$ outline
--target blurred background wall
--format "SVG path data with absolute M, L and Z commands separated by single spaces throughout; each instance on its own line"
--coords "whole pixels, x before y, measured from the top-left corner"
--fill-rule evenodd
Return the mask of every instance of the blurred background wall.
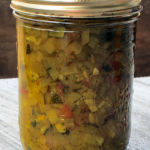
M 10 8 L 9 9 L 10 1 L 11 0 L 0 0 L 0 78 L 15 77 L 17 76 L 17 65 L 16 56 L 17 58 L 16 49 L 16 33 L 15 20 L 13 16 L 12 17 L 12 12 Z M 137 35 L 137 46 L 135 56 L 135 76 L 150 76 L 150 8 L 150 0 L 143 0 L 142 5 L 144 6 L 144 10 L 141 17 L 138 22 Z
M 16 66 L 16 35 L 15 20 L 13 16 L 12 17 L 12 12 L 10 8 L 9 9 L 10 1 L 11 0 L 0 0 L 0 77 L 14 77 L 17 75 Z
M 137 31 L 137 46 L 135 56 L 135 76 L 150 76 L 150 0 L 142 0 L 142 4 L 144 8 L 141 16 L 138 22 Z

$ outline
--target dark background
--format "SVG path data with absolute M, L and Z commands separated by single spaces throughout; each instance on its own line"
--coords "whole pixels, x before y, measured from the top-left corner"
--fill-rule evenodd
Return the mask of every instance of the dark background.
M 16 46 L 16 35 L 15 18 L 13 17 L 11 9 L 9 8 L 10 2 L 10 0 L 0 0 L 0 78 L 16 77 L 17 75 L 17 64 L 16 59 L 17 61 Z M 137 33 L 137 46 L 135 54 L 135 76 L 149 76 L 150 74 L 150 8 L 150 0 L 143 0 L 142 5 L 144 6 L 144 10 L 141 17 L 138 22 Z

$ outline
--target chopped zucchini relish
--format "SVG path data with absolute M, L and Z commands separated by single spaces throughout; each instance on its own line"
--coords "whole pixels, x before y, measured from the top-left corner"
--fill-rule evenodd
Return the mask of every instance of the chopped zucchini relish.
M 18 65 L 19 81 L 20 103 L 20 117 L 19 115 L 20 125 L 21 139 L 25 150 L 124 150 L 128 142 L 130 130 L 130 105 L 133 71 L 133 51 L 135 43 L 135 36 L 134 38 L 135 28 L 134 23 L 108 25 L 101 25 L 95 24 L 90 25 L 75 23 L 75 26 L 71 25 L 50 23 L 46 25 L 25 22 L 18 19 L 17 29 L 18 31 Z

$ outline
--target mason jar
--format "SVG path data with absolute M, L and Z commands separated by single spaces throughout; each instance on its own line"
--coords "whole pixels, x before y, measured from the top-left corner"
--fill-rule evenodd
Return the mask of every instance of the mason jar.
M 130 134 L 131 112 L 132 84 L 134 73 L 134 55 L 136 36 L 136 23 L 141 11 L 140 1 L 136 0 L 63 0 L 12 0 L 11 6 L 14 11 L 14 15 L 17 21 L 17 36 L 18 58 L 19 94 L 19 114 L 20 136 L 24 150 L 125 150 L 128 144 Z

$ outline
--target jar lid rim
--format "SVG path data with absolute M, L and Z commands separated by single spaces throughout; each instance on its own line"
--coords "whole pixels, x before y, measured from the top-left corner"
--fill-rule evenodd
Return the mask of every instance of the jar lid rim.
M 12 0 L 11 3 L 11 7 L 14 11 L 30 15 L 45 16 L 55 17 L 72 18 L 103 18 L 107 17 L 126 16 L 130 16 L 134 14 L 132 13 L 138 13 L 141 9 L 141 8 L 140 4 L 141 0 Z

